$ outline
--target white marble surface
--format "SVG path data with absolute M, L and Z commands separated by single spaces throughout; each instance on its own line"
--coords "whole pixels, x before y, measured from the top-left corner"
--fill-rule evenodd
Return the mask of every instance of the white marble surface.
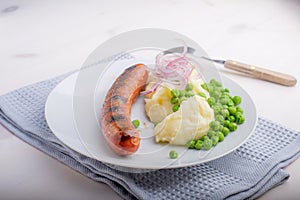
M 251 1 L 225 0 L 220 1 L 214 0 L 189 0 L 185 1 L 169 0 L 162 1 L 156 0 L 149 1 L 137 0 L 123 1 L 119 0 L 101 1 L 68 1 L 0 0 L 0 95 L 25 85 L 49 78 L 80 67 L 90 52 L 105 40 L 119 33 L 138 28 L 150 27 L 171 29 L 186 35 L 200 44 L 208 53 L 211 57 L 229 59 L 234 59 L 261 66 L 266 66 L 271 69 L 292 74 L 300 78 L 299 60 L 300 54 L 300 0 L 268 0 L 264 1 L 256 0 Z M 33 148 L 17 138 L 0 125 L 0 199 L 121 199 L 108 186 L 94 182 L 71 170 L 67 167 Z M 300 130 L 299 116 L 300 108 L 299 104 L 300 96 L 299 84 L 290 88 L 240 76 L 225 70 L 220 67 L 220 71 L 241 84 L 249 93 L 255 101 L 259 115 L 280 123 L 295 130 Z M 300 182 L 299 159 L 285 169 L 291 174 L 290 179 L 284 184 L 266 193 L 259 199 L 298 199 L 300 195 L 299 186 Z

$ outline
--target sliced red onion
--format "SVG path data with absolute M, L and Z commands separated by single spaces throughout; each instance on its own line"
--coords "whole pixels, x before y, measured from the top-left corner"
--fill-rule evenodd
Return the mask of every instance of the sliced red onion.
M 181 54 L 168 54 L 163 56 L 159 54 L 156 59 L 156 65 L 154 69 L 152 70 L 152 74 L 157 80 L 150 90 L 145 91 L 141 92 L 141 95 L 145 96 L 146 95 L 156 91 L 160 84 L 164 82 L 171 84 L 181 90 L 185 88 L 188 83 L 188 79 L 192 72 L 194 68 L 192 64 L 188 61 L 188 59 L 185 55 L 187 51 L 187 47 L 185 47 L 183 53 Z
M 157 81 L 152 87 L 150 90 L 144 91 L 140 93 L 143 97 L 144 96 L 156 91 L 159 86 L 161 83 L 161 81 Z

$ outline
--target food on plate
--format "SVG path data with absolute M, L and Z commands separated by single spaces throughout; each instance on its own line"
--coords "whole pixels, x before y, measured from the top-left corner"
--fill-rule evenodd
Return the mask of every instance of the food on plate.
M 135 128 L 138 128 L 140 125 L 140 121 L 138 120 L 133 120 L 132 123 Z
M 228 88 L 223 88 L 221 83 L 213 79 L 209 83 L 205 83 L 200 86 L 208 91 L 210 96 L 207 101 L 212 109 L 214 110 L 215 118 L 214 120 L 210 122 L 209 127 L 210 127 L 206 135 L 201 138 L 197 140 L 192 140 L 187 143 L 187 147 L 190 149 L 195 149 L 199 150 L 202 149 L 209 150 L 212 146 L 216 146 L 220 142 L 224 141 L 225 137 L 231 132 L 235 131 L 238 127 L 238 125 L 243 124 L 245 120 L 242 109 L 240 106 L 241 101 L 242 101 L 241 97 L 237 96 L 231 96 Z
M 102 132 L 106 140 L 109 145 L 117 154 L 122 155 L 128 155 L 132 154 L 138 150 L 140 143 L 139 131 L 135 128 L 131 121 L 130 116 L 132 104 L 133 104 L 140 92 L 144 87 L 148 78 L 149 73 L 146 66 L 142 64 L 137 64 L 133 66 L 126 69 L 115 81 L 109 90 L 107 94 L 102 108 L 101 117 L 101 126 Z
M 145 97 L 145 109 L 150 121 L 157 124 L 154 129 L 155 141 L 158 142 L 167 142 L 176 145 L 186 145 L 187 142 L 194 139 L 199 139 L 205 135 L 209 129 L 209 123 L 214 120 L 214 112 L 207 102 L 206 97 L 209 97 L 209 93 L 201 87 L 202 81 L 196 71 L 193 71 L 189 77 L 188 83 L 183 91 L 166 84 L 161 84 L 152 95 Z M 202 95 L 194 95 L 201 93 Z M 204 93 L 205 97 L 203 97 Z
M 178 154 L 175 150 L 171 150 L 169 153 L 169 157 L 172 159 L 174 159 L 178 158 Z
M 196 95 L 183 101 L 177 111 L 170 114 L 161 122 L 157 124 L 154 129 L 154 133 L 156 142 L 167 142 L 171 144 L 180 145 L 186 145 L 187 142 L 194 139 L 199 139 L 205 135 L 209 129 L 210 122 L 214 120 L 214 112 L 210 107 L 205 99 L 197 95 Z
M 111 148 L 119 155 L 130 155 L 136 152 L 140 144 L 139 128 L 140 122 L 138 119 L 132 120 L 130 118 L 131 108 L 139 93 L 145 97 L 145 108 L 146 114 L 150 120 L 154 125 L 154 135 L 156 143 L 165 142 L 175 145 L 187 146 L 188 149 L 204 150 L 208 150 L 224 140 L 227 135 L 237 129 L 239 124 L 244 123 L 245 119 L 243 115 L 243 111 L 240 105 L 242 101 L 241 97 L 237 96 L 231 96 L 229 89 L 223 87 L 221 83 L 214 79 L 207 83 L 203 80 L 201 73 L 195 69 L 195 64 L 183 54 L 181 55 L 170 54 L 164 57 L 158 56 L 156 60 L 156 64 L 154 68 L 149 68 L 142 64 L 137 64 L 126 69 L 115 81 L 107 93 L 103 106 L 101 114 L 101 127 L 103 135 Z M 169 155 L 170 158 L 177 158 L 178 154 L 172 150 Z
M 200 72 L 196 71 L 193 63 L 184 55 L 168 55 L 168 57 L 159 57 L 155 67 L 152 71 L 146 90 L 141 93 L 145 96 L 145 110 L 148 117 L 155 125 L 154 134 L 156 143 L 165 142 L 175 145 L 186 145 L 190 149 L 194 149 L 198 150 L 203 149 L 208 150 L 212 147 L 223 141 L 228 134 L 238 128 L 238 124 L 242 124 L 245 120 L 243 115 L 243 111 L 239 105 L 242 100 L 240 96 L 231 96 L 229 90 L 223 87 L 221 83 L 214 79 L 207 83 L 203 82 Z
M 156 91 L 149 94 L 145 96 L 145 111 L 151 122 L 156 123 L 161 122 L 164 118 L 170 114 L 179 107 L 175 101 L 179 102 L 187 97 L 189 93 L 189 90 L 184 95 L 181 91 L 182 95 L 179 98 L 173 95 L 176 93 L 180 93 L 180 90 L 175 89 L 173 85 L 166 83 L 162 83 L 157 87 Z M 193 85 L 192 92 L 196 94 L 202 94 L 205 96 L 209 97 L 209 93 L 200 86 L 203 84 L 203 80 L 199 78 L 199 76 L 195 70 L 193 70 L 190 76 L 188 85 Z M 150 81 L 146 88 L 146 91 L 150 89 L 154 84 L 150 76 Z

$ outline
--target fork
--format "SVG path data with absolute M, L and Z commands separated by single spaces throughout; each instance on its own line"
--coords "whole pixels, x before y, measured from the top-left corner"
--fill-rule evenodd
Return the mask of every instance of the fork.
M 208 60 L 219 64 L 223 64 L 225 68 L 240 72 L 250 77 L 267 81 L 279 84 L 286 86 L 295 86 L 297 82 L 296 78 L 290 75 L 283 73 L 270 70 L 265 68 L 259 67 L 253 65 L 247 64 L 233 60 L 226 60 L 212 59 L 205 56 L 201 56 L 202 59 Z M 167 50 L 164 51 L 160 54 L 164 55 L 172 53 L 181 53 L 183 52 L 185 47 L 181 46 L 177 47 Z M 191 54 L 193 54 L 196 50 L 191 47 L 186 47 L 186 53 Z

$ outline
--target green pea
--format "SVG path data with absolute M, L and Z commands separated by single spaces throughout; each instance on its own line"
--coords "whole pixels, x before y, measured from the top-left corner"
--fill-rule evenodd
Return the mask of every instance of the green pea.
M 217 91 L 218 90 L 213 90 L 210 94 L 211 96 L 217 99 L 219 99 L 221 95 L 221 92 Z
M 230 121 L 229 120 L 225 120 L 223 125 L 224 127 L 228 127 L 230 123 Z
M 215 79 L 211 79 L 210 84 L 211 84 L 217 87 L 222 87 L 222 84 L 216 80 Z
M 215 104 L 210 107 L 214 110 L 215 115 L 216 114 L 217 114 L 222 110 L 222 106 L 218 105 L 219 104 Z
M 174 105 L 172 108 L 173 112 L 179 111 L 178 110 L 180 106 L 178 105 Z
M 211 149 L 212 145 L 212 140 L 211 139 L 207 139 L 203 141 L 202 147 L 206 150 L 207 150 Z
M 221 114 L 217 115 L 216 114 L 215 120 L 220 122 L 220 124 L 223 124 L 225 119 L 224 119 L 223 115 L 219 115 Z
M 233 99 L 232 99 L 235 105 L 239 105 L 240 104 L 242 100 L 240 96 L 234 96 Z
M 207 91 L 209 91 L 208 88 L 208 84 L 207 83 L 203 83 L 202 85 L 201 83 L 201 87 Z
M 220 113 L 221 113 L 224 118 L 229 117 L 230 113 L 227 109 L 222 109 Z
M 216 146 L 219 141 L 219 137 L 217 136 L 213 136 L 211 139 L 213 147 L 214 146 Z
M 224 134 L 221 132 L 220 131 L 218 137 L 219 135 L 219 142 L 225 141 L 224 140 Z
M 220 102 L 222 105 L 226 105 L 230 99 L 229 97 L 221 97 Z
M 237 111 L 238 112 L 235 112 L 234 116 L 236 117 L 240 116 L 244 116 L 243 115 L 241 112 Z
M 235 116 L 231 115 L 228 117 L 228 119 L 230 122 L 234 122 L 235 120 Z
M 221 93 L 222 96 L 223 93 L 223 88 L 221 87 L 215 86 L 215 90 Z
M 205 141 L 206 140 L 210 138 L 206 135 L 204 135 L 201 139 L 203 141 Z
M 198 140 L 197 141 L 195 145 L 195 149 L 200 150 L 202 148 L 203 142 L 204 141 Z
M 220 125 L 218 129 L 218 131 L 222 131 L 223 125 Z
M 207 99 L 208 104 L 211 106 L 216 103 L 216 101 L 214 97 L 211 97 Z
M 192 91 L 194 86 L 192 85 L 194 84 L 188 83 L 185 89 L 187 91 Z
M 222 104 L 216 101 L 216 103 L 214 105 L 219 107 L 221 110 L 223 108 Z
M 221 125 L 219 121 L 211 121 L 209 124 L 210 128 L 215 131 L 219 130 L 219 129 Z
M 229 107 L 234 106 L 235 105 L 233 101 L 233 100 L 230 99 L 227 104 Z
M 195 147 L 195 143 L 197 143 L 193 140 L 191 140 L 187 143 L 187 147 L 190 149 L 194 149 Z
M 208 84 L 208 89 L 211 94 L 215 89 L 215 86 L 214 85 Z
M 237 124 L 233 122 L 231 122 L 228 127 L 230 131 L 235 131 L 237 128 Z
M 234 115 L 236 112 L 236 108 L 234 106 L 230 106 L 228 109 L 228 110 L 230 113 L 230 114 Z
M 229 99 L 230 98 L 222 97 L 221 97 L 219 101 L 222 105 L 226 105 L 228 103 Z
M 221 82 L 217 82 L 216 85 L 218 87 L 222 88 L 222 83 Z
M 175 150 L 171 150 L 169 153 L 169 157 L 172 159 L 174 159 L 178 158 L 178 154 Z
M 216 132 L 212 130 L 210 130 L 207 132 L 207 136 L 210 138 L 215 135 L 216 135 Z
M 224 88 L 224 90 L 223 91 L 227 93 L 230 93 L 230 90 L 228 88 Z
M 171 98 L 171 103 L 174 104 L 178 104 L 179 102 L 179 98 L 175 96 Z
M 171 91 L 171 95 L 174 97 L 178 97 L 179 95 L 180 94 L 178 89 L 172 89 Z
M 140 121 L 138 120 L 133 120 L 132 123 L 135 128 L 138 128 L 140 125 Z
M 211 79 L 209 83 L 205 83 L 200 86 L 208 91 L 211 96 L 206 100 L 210 106 L 214 111 L 215 117 L 215 121 L 210 123 L 210 129 L 207 134 L 208 138 L 212 139 L 214 136 L 218 136 L 220 141 L 223 141 L 224 137 L 228 135 L 230 131 L 236 131 L 238 124 L 244 123 L 245 119 L 243 115 L 243 110 L 241 107 L 237 106 L 242 102 L 242 98 L 239 96 L 231 96 L 229 88 L 224 88 L 220 82 L 215 79 Z M 198 93 L 196 94 L 205 98 L 207 96 L 203 93 Z M 189 95 L 187 93 L 187 98 Z
M 184 97 L 185 95 L 185 91 L 181 90 L 179 90 L 179 96 L 177 97 Z
M 206 98 L 206 97 L 205 93 L 201 92 L 200 92 L 196 95 L 202 96 L 200 97 Z
M 210 84 L 214 85 L 217 81 L 216 79 L 211 79 L 210 82 Z
M 224 126 L 222 129 L 222 132 L 224 136 L 227 136 L 230 131 L 229 128 Z M 230 122 L 229 121 L 229 123 L 230 123 Z
M 240 115 L 236 117 L 236 123 L 239 124 L 243 124 L 245 120 L 245 118 L 241 115 Z
M 223 97 L 231 99 L 230 96 L 231 98 L 230 93 L 226 92 L 222 92 L 221 98 L 222 97 L 223 99 Z
M 236 109 L 236 111 L 242 113 L 243 115 L 243 111 L 241 107 L 239 106 L 237 106 Z
M 185 97 L 190 97 L 194 96 L 194 95 L 193 91 L 188 91 L 185 93 Z

